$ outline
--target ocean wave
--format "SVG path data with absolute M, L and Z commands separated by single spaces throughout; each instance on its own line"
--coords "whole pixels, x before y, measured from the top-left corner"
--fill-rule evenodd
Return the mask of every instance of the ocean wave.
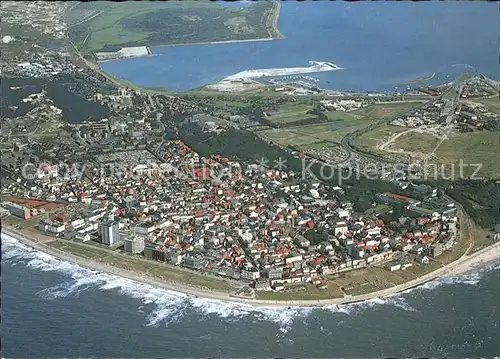
M 278 336 L 283 336 L 290 330 L 297 319 L 305 319 L 313 312 L 319 310 L 344 315 L 354 315 L 376 307 L 387 306 L 392 306 L 408 312 L 417 312 L 406 300 L 403 294 L 398 294 L 349 304 L 318 307 L 297 307 L 285 308 L 263 307 L 257 308 L 249 305 L 195 297 L 155 287 L 116 276 L 87 269 L 71 263 L 59 260 L 52 256 L 28 247 L 9 236 L 2 234 L 2 255 L 4 262 L 10 265 L 22 264 L 29 268 L 37 270 L 59 272 L 65 276 L 65 281 L 56 285 L 39 291 L 37 295 L 46 300 L 53 300 L 58 298 L 77 297 L 88 289 L 111 291 L 139 300 L 141 304 L 137 308 L 138 312 L 145 313 L 148 326 L 168 325 L 179 321 L 191 310 L 199 314 L 206 319 L 216 317 L 229 321 L 236 321 L 246 317 L 254 322 L 261 321 L 275 322 L 279 330 Z M 500 268 L 497 263 L 479 271 L 455 277 L 443 277 L 427 283 L 408 291 L 428 289 L 433 289 L 443 285 L 463 284 L 476 285 L 486 271 Z

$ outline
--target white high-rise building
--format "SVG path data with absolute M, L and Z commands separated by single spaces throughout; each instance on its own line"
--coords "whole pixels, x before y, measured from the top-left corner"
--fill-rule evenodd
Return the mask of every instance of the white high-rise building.
M 99 227 L 98 229 L 100 238 L 102 243 L 108 245 L 113 245 L 119 242 L 120 240 L 119 226 L 118 222 L 114 221 L 109 221 L 107 222 L 99 223 Z

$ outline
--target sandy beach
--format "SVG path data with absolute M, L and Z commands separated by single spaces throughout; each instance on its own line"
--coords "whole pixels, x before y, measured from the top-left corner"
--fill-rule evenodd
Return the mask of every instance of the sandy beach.
M 403 284 L 379 291 L 357 296 L 318 300 L 279 301 L 246 299 L 232 296 L 228 293 L 203 290 L 176 283 L 161 281 L 129 271 L 93 261 L 87 260 L 48 246 L 42 242 L 28 237 L 24 234 L 11 228 L 5 230 L 5 224 L 2 229 L 2 234 L 12 237 L 21 243 L 40 251 L 51 255 L 58 259 L 70 262 L 85 268 L 114 275 L 160 288 L 193 296 L 242 304 L 257 307 L 316 307 L 351 303 L 389 296 L 418 286 L 442 276 L 455 276 L 473 270 L 478 269 L 488 263 L 500 260 L 500 241 L 473 254 L 463 256 L 456 261 L 437 270 Z

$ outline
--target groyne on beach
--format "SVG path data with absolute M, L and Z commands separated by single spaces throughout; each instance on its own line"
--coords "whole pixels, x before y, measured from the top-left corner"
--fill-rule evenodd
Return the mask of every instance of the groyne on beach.
M 192 296 L 237 303 L 254 307 L 319 307 L 333 305 L 348 304 L 372 299 L 385 297 L 406 291 L 443 276 L 456 276 L 478 268 L 488 263 L 500 260 L 500 242 L 494 244 L 473 254 L 463 256 L 456 261 L 425 275 L 397 286 L 363 295 L 319 300 L 313 300 L 281 301 L 248 299 L 234 296 L 229 293 L 219 292 L 200 289 L 181 284 L 162 281 L 141 274 L 94 261 L 85 259 L 49 246 L 13 229 L 3 227 L 1 235 L 6 235 L 29 247 L 48 254 L 60 260 L 70 262 L 85 268 L 113 275 L 153 286 L 159 288 Z

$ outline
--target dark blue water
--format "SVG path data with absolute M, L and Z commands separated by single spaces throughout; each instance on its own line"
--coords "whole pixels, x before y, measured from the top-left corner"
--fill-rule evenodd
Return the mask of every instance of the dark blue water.
M 498 78 L 499 73 L 498 58 L 498 6 L 493 2 L 362 2 L 357 3 L 321 1 L 317 2 L 282 2 L 279 29 L 286 36 L 285 40 L 265 41 L 249 43 L 213 44 L 153 48 L 154 57 L 113 61 L 102 64 L 104 70 L 120 77 L 145 86 L 167 88 L 182 91 L 218 81 L 225 77 L 247 69 L 283 67 L 308 66 L 309 61 L 332 61 L 345 70 L 313 74 L 324 88 L 371 91 L 390 90 L 404 82 L 427 76 L 435 72 L 437 76 L 429 83 L 441 83 L 449 81 L 465 71 L 476 71 Z
M 30 250 L 7 238 L 2 237 L 2 357 L 11 358 L 136 357 L 349 357 L 492 357 L 500 355 L 500 266 L 478 273 L 431 282 L 406 294 L 329 309 L 252 309 L 214 301 L 190 298 L 118 278 L 97 273 L 55 260 L 49 256 Z

